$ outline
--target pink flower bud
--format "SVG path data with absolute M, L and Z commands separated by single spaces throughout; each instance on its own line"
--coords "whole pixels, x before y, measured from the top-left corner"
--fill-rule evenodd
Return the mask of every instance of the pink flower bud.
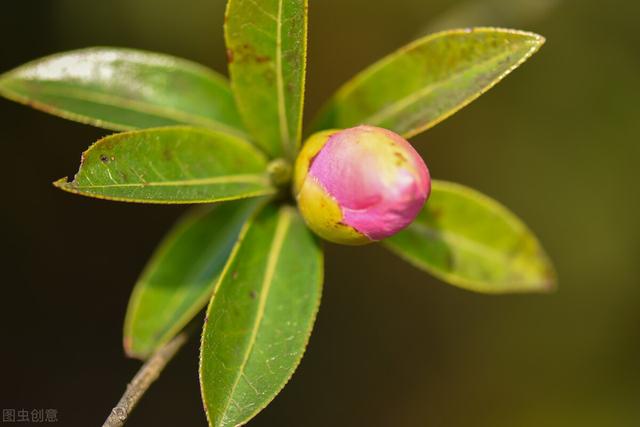
M 352 129 L 324 131 L 313 135 L 305 144 L 296 162 L 294 176 L 294 192 L 301 212 L 309 227 L 322 238 L 337 243 L 353 245 L 365 244 L 392 236 L 410 224 L 422 208 L 429 195 L 431 186 L 429 172 L 422 158 L 406 140 L 391 131 L 371 126 L 359 126 Z

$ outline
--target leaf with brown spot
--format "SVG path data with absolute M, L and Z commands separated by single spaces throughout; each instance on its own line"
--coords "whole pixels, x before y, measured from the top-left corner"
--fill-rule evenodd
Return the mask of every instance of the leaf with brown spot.
M 244 122 L 259 145 L 272 157 L 294 156 L 300 144 L 305 81 L 307 40 L 307 0 L 229 0 L 226 14 L 225 33 L 232 87 Z
M 532 232 L 511 212 L 495 201 L 473 190 L 460 185 L 441 181 L 434 181 L 431 195 L 424 208 L 414 222 L 407 229 L 384 241 L 384 245 L 409 262 L 448 283 L 470 290 L 486 293 L 543 292 L 552 291 L 556 285 L 556 274 L 548 256 Z
M 512 30 L 492 28 L 477 28 L 475 29 L 446 31 L 422 38 L 400 49 L 361 72 L 339 90 L 321 111 L 312 128 L 316 131 L 324 129 L 347 128 L 362 124 L 377 126 L 389 129 L 409 139 L 444 120 L 474 100 L 497 83 L 537 51 L 544 42 L 544 38 L 536 34 Z
M 83 154 L 80 169 L 71 182 L 61 179 L 54 184 L 63 190 L 80 195 L 118 201 L 145 203 L 176 204 L 209 203 L 275 194 L 266 171 L 267 160 L 257 148 L 234 136 L 206 129 L 181 127 L 169 127 L 128 132 L 109 136 L 97 142 Z
M 323 255 L 319 244 L 294 207 L 269 205 L 247 223 L 222 275 L 216 285 L 207 313 L 209 321 L 204 325 L 201 343 L 200 364 L 200 381 L 202 395 L 210 427 L 231 427 L 243 425 L 263 409 L 282 389 L 300 362 L 310 335 L 320 301 L 323 276 Z

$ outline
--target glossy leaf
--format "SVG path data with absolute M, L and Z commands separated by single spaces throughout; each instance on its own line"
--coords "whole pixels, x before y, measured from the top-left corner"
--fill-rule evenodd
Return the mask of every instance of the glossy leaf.
M 540 244 L 528 228 L 512 213 L 495 201 L 475 191 L 460 185 L 441 181 L 434 181 L 431 196 L 416 221 L 404 231 L 383 242 L 387 247 L 414 265 L 451 284 L 470 290 L 487 293 L 542 292 L 554 290 L 556 281 L 554 269 Z
M 0 76 L 0 95 L 16 101 L 64 118 L 113 130 L 127 130 L 184 124 L 210 128 L 244 136 L 244 132 L 229 85 L 225 79 L 210 69 L 191 62 L 166 55 L 129 49 L 99 47 L 68 52 L 46 57 L 27 64 Z
M 323 110 L 315 124 L 314 129 L 346 128 L 362 124 L 378 126 L 389 129 L 409 138 L 439 123 L 474 100 L 498 82 L 538 50 L 544 42 L 543 38 L 535 34 L 511 30 L 491 28 L 466 29 L 438 33 L 418 40 L 401 49 L 368 68 L 342 87 Z
M 259 144 L 272 156 L 294 155 L 300 142 L 305 80 L 307 40 L 307 0 L 229 0 L 226 18 L 225 31 L 231 81 L 238 105 L 246 125 Z
M 71 183 L 65 177 L 54 184 L 60 188 L 76 194 L 112 200 L 145 203 L 206 203 L 272 194 L 275 190 L 270 186 L 266 171 L 266 159 L 257 149 L 237 137 L 211 130 L 181 127 L 169 127 L 130 132 L 113 135 L 98 141 L 83 154 L 80 169 Z
M 202 337 L 200 369 L 201 390 L 210 426 L 225 427 L 242 425 L 258 413 L 279 393 L 298 365 L 308 341 L 320 301 L 323 272 L 322 250 L 294 208 L 269 206 L 246 226 L 216 287 L 208 310 Z
M 234 245 L 237 241 L 242 226 L 262 202 L 259 198 L 249 200 L 217 204 L 193 210 L 186 214 L 167 236 L 158 248 L 135 286 L 130 300 L 125 322 L 124 339 L 125 350 L 129 356 L 144 359 L 171 339 L 204 307 L 209 300 L 215 283 L 221 273 Z

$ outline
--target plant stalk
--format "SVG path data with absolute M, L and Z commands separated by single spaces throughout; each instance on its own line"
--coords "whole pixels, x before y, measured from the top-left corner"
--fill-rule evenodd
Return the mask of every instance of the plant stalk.
M 168 343 L 155 352 L 150 359 L 147 360 L 128 385 L 125 392 L 104 423 L 102 427 L 123 427 L 128 417 L 144 394 L 150 386 L 159 376 L 169 361 L 176 355 L 178 351 L 187 341 L 189 337 L 188 331 L 184 331 Z

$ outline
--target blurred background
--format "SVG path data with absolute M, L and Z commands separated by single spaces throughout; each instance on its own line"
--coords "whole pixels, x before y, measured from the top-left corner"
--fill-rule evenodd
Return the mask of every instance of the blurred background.
M 311 2 L 307 118 L 345 80 L 368 64 L 418 36 L 439 29 L 475 25 L 499 25 L 535 31 L 548 38 L 541 52 L 478 101 L 414 141 L 435 177 L 464 183 L 495 197 L 520 215 L 538 234 L 559 269 L 560 291 L 548 296 L 482 296 L 456 289 L 426 276 L 377 247 L 353 248 L 328 246 L 325 295 L 315 332 L 301 367 L 283 393 L 249 425 L 287 427 L 345 426 L 550 427 L 640 427 L 640 171 L 640 60 L 639 3 L 627 0 L 324 0 Z M 0 99 L 2 259 L 0 401 L 1 408 L 55 408 L 61 426 L 99 426 L 140 364 L 123 356 L 120 331 L 130 290 L 153 248 L 184 208 L 128 205 L 78 198 L 53 189 L 51 181 L 76 172 L 80 153 L 106 132 L 42 114 Z M 116 45 L 154 50 L 189 58 L 226 73 L 222 31 L 224 0 L 5 0 L 2 5 L 0 73 L 45 54 L 95 45 Z M 129 421 L 130 426 L 205 426 L 197 379 L 197 339 L 192 340 L 147 394 Z

